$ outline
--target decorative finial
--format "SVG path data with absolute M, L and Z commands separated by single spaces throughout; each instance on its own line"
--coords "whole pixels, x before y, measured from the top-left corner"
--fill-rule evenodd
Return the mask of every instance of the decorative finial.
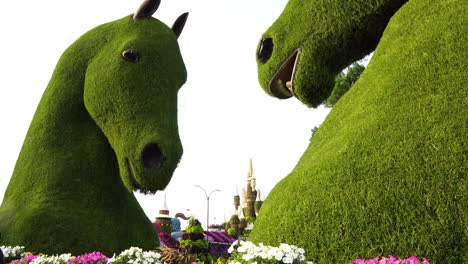
M 166 192 L 164 192 L 164 198 L 163 203 L 162 210 L 166 210 L 169 211 L 168 209 L 166 196 Z
M 252 159 L 250 159 L 249 168 L 248 175 L 248 179 L 252 178 L 253 176 L 253 172 Z

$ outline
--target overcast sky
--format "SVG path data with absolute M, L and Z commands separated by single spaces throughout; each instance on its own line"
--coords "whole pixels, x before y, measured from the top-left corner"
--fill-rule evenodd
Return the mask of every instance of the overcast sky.
M 198 184 L 208 191 L 218 189 L 222 192 L 212 193 L 210 207 L 210 223 L 228 220 L 233 207 L 233 197 L 237 183 L 241 189 L 245 185 L 249 162 L 252 157 L 257 186 L 266 194 L 274 185 L 291 171 L 308 145 L 312 127 L 320 125 L 328 113 L 328 108 L 310 109 L 295 99 L 281 100 L 269 97 L 258 84 L 255 57 L 255 50 L 262 33 L 274 22 L 285 6 L 287 0 L 242 0 L 230 1 L 208 0 L 163 0 L 154 16 L 170 26 L 179 15 L 186 11 L 190 13 L 186 26 L 178 40 L 188 73 L 188 80 L 179 93 L 179 130 L 184 149 L 182 160 L 166 190 L 167 202 L 171 215 L 180 212 L 186 213 L 187 209 L 206 225 L 206 197 L 202 190 L 193 186 Z M 44 0 L 38 1 L 24 0 L 20 1 L 1 1 L 0 6 L 1 59 L 0 64 L 0 201 L 6 188 L 28 128 L 38 103 L 62 52 L 81 35 L 98 25 L 118 19 L 133 13 L 143 0 L 88 0 L 74 1 Z M 159 193 L 153 196 L 136 195 L 149 218 L 153 220 L 159 209 L 163 195 Z

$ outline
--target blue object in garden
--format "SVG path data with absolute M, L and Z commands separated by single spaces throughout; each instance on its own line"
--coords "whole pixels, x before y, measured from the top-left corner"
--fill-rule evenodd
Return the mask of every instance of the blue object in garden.
M 174 217 L 171 221 L 172 224 L 171 235 L 174 239 L 178 239 L 182 238 L 183 231 L 182 233 L 181 228 L 181 223 L 179 219 L 175 218 Z
M 181 218 L 185 220 L 189 220 L 190 218 L 186 216 L 182 213 L 177 213 L 173 219 L 171 221 L 172 227 L 171 232 L 171 236 L 175 239 L 181 239 L 183 234 L 183 233 L 181 230 L 181 223 L 179 219 L 177 218 Z

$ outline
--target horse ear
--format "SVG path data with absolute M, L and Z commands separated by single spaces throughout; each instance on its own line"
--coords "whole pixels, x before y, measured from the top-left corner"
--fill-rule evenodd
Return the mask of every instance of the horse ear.
M 179 37 L 185 25 L 189 13 L 187 12 L 185 13 L 184 13 L 177 18 L 172 27 L 172 29 L 174 32 L 177 38 Z
M 140 6 L 136 12 L 133 17 L 134 20 L 140 20 L 144 19 L 149 18 L 155 13 L 158 8 L 160 4 L 161 0 L 145 0 Z

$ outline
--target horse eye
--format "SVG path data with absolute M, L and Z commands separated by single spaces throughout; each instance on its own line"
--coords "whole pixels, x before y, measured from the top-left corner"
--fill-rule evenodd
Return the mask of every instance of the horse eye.
M 138 53 L 135 51 L 131 49 L 126 49 L 128 50 L 123 51 L 122 55 L 127 61 L 132 62 L 137 62 L 139 58 Z

